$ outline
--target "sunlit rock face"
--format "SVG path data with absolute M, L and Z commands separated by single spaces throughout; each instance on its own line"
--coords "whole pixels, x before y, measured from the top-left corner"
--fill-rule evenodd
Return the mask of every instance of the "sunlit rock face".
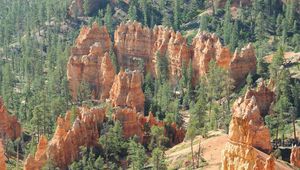
M 136 111 L 141 112 L 145 111 L 144 110 L 144 104 L 145 98 L 144 94 L 142 90 L 142 75 L 139 71 L 127 72 L 123 71 L 125 70 L 121 70 L 118 75 L 115 76 L 114 82 L 110 91 L 110 100 L 113 107 L 127 107 L 132 109 L 136 109 Z
M 5 156 L 4 153 L 5 152 L 2 144 L 2 140 L 0 140 L 0 170 L 6 170 Z
M 220 39 L 214 34 L 209 33 L 205 32 L 200 32 L 193 40 L 193 68 L 195 76 L 196 77 L 202 76 L 207 73 L 207 72 L 209 68 L 209 62 L 213 60 L 216 61 L 217 65 L 225 69 L 228 69 L 230 62 L 231 58 L 231 54 L 229 49 L 221 44 Z
M 9 115 L 8 111 L 7 110 L 1 97 L 0 98 L 0 138 L 4 138 L 2 139 L 8 138 L 14 140 L 21 136 L 21 126 L 17 119 L 18 118 L 14 115 Z
M 256 58 L 255 51 L 252 45 L 250 44 L 247 45 L 247 46 L 241 49 L 241 53 L 236 50 L 231 61 L 229 66 L 230 74 L 231 78 L 235 81 L 235 85 L 237 85 L 245 81 L 245 79 L 249 73 L 250 73 L 254 74 L 256 70 L 256 65 L 257 63 Z
M 232 111 L 232 118 L 229 129 L 229 140 L 222 152 L 222 169 L 226 170 L 241 169 L 245 169 L 249 170 L 256 169 L 270 170 L 277 169 L 288 169 L 288 168 L 276 162 L 275 158 L 269 155 L 272 149 L 271 142 L 271 138 L 269 129 L 264 124 L 263 118 L 269 111 L 270 106 L 274 99 L 274 93 L 267 88 L 263 81 L 256 91 L 249 89 L 246 93 L 244 97 L 240 98 L 233 104 Z
M 67 112 L 65 118 L 58 117 L 57 122 L 57 127 L 52 139 L 47 144 L 47 141 L 43 136 L 40 140 L 37 151 L 34 158 L 30 154 L 25 162 L 24 167 L 27 170 L 31 170 L 40 169 L 46 164 L 46 160 L 50 160 L 58 167 L 62 169 L 66 169 L 68 165 L 69 165 L 79 157 L 79 151 L 81 146 L 93 146 L 97 144 L 99 137 L 99 128 L 104 120 L 105 116 L 105 110 L 98 108 L 92 108 L 82 107 L 77 110 L 78 115 L 71 127 L 71 112 Z
M 251 44 L 249 44 L 245 47 L 239 52 L 236 50 L 234 54 L 232 55 L 228 47 L 223 46 L 218 37 L 214 34 L 204 32 L 200 32 L 193 40 L 192 48 L 193 52 L 193 57 L 192 59 L 193 63 L 194 79 L 197 80 L 201 76 L 207 73 L 209 68 L 209 64 L 211 61 L 215 61 L 217 65 L 224 69 L 229 71 L 231 79 L 232 78 L 236 86 L 244 82 L 246 77 L 250 73 L 255 73 L 256 69 L 256 58 L 255 51 Z
M 95 22 L 91 28 L 84 26 L 76 40 L 76 44 L 71 50 L 71 55 L 68 62 L 67 69 L 67 75 L 70 87 L 70 89 L 73 99 L 77 99 L 78 90 L 83 82 L 84 83 L 88 84 L 89 88 L 92 92 L 94 98 L 103 100 L 108 97 L 109 88 L 112 84 L 115 75 L 115 71 L 112 63 L 110 58 L 108 54 L 111 44 L 110 38 L 108 33 L 106 27 L 99 27 Z
M 294 166 L 298 168 L 300 168 L 300 147 L 293 147 L 292 150 L 290 158 L 290 163 Z

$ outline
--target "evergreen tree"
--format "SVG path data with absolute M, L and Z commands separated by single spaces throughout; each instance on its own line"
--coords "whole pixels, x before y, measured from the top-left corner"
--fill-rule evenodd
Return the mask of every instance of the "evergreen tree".
M 147 159 L 146 154 L 144 148 L 141 144 L 138 143 L 133 140 L 130 140 L 129 144 L 128 153 L 128 158 L 131 163 L 130 164 L 130 168 L 132 168 L 134 170 L 138 170 L 143 169 L 144 166 Z
M 153 170 L 166 170 L 167 168 L 165 160 L 165 155 L 163 151 L 159 148 L 155 148 L 152 152 L 151 159 L 151 161 L 153 165 Z
M 112 19 L 112 10 L 109 4 L 108 4 L 106 9 L 105 16 L 105 24 L 110 34 L 111 33 L 113 32 Z
M 137 20 L 138 16 L 137 15 L 137 10 L 135 5 L 131 2 L 129 6 L 128 15 L 128 19 L 132 21 L 133 21 Z

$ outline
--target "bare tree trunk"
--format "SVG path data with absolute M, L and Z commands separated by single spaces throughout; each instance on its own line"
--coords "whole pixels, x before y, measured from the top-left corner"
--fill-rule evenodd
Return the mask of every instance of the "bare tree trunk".
M 195 169 L 194 164 L 194 159 L 193 146 L 193 139 L 191 139 L 191 146 L 192 160 L 192 168 Z
M 296 130 L 295 119 L 295 114 L 293 114 L 293 124 L 294 138 L 294 142 L 297 144 L 298 143 L 296 134 Z
M 201 150 L 201 139 L 199 139 L 199 143 L 198 152 L 198 157 L 197 168 L 201 167 L 200 166 L 200 162 Z

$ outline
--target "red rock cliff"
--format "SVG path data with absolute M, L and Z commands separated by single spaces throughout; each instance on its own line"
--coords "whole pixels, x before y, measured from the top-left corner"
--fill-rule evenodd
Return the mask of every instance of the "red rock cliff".
M 73 97 L 73 99 L 77 99 L 77 93 L 80 86 L 82 82 L 88 83 L 89 87 L 93 92 L 94 96 L 93 97 L 97 99 L 103 99 L 107 97 L 109 89 L 108 89 L 112 84 L 115 73 L 113 66 L 108 56 L 107 52 L 109 52 L 111 41 L 108 33 L 106 27 L 99 27 L 95 22 L 91 28 L 84 26 L 81 31 L 76 41 L 75 47 L 73 47 L 71 51 L 71 55 L 68 62 L 67 69 L 67 75 L 70 86 L 71 93 Z
M 245 169 L 250 170 L 254 169 L 261 170 L 288 169 L 289 168 L 278 162 L 271 156 L 267 155 L 272 149 L 271 143 L 271 139 L 269 129 L 264 125 L 263 116 L 269 112 L 269 108 L 274 99 L 274 93 L 265 87 L 264 82 L 259 86 L 257 91 L 252 90 L 248 90 L 244 97 L 237 100 L 234 104 L 232 110 L 232 118 L 229 129 L 229 140 L 222 152 L 222 169 L 226 170 L 239 169 Z
M 6 170 L 6 166 L 5 159 L 4 150 L 1 139 L 0 141 L 0 170 Z
M 5 138 L 9 138 L 13 140 L 21 136 L 21 126 L 17 119 L 17 118 L 14 114 L 13 116 L 9 115 L 7 110 L 1 97 L 0 98 L 0 137 L 4 139 Z
M 115 79 L 112 87 L 110 92 L 110 96 L 111 104 L 115 107 L 119 106 L 122 107 L 128 107 L 134 109 L 135 109 L 139 112 L 143 112 L 144 110 L 144 104 L 145 98 L 144 94 L 142 90 L 142 76 L 140 72 L 139 71 L 127 72 L 123 71 L 125 70 L 121 70 L 117 76 L 115 76 Z

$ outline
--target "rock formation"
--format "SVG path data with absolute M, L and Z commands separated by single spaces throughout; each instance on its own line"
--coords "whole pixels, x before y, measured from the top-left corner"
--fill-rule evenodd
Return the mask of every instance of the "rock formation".
M 112 84 L 115 73 L 114 68 L 110 59 L 108 56 L 107 52 L 109 52 L 110 46 L 110 38 L 108 33 L 106 27 L 99 27 L 95 22 L 91 28 L 84 26 L 81 31 L 76 41 L 75 47 L 73 47 L 71 51 L 71 55 L 68 62 L 67 69 L 67 74 L 71 92 L 73 99 L 77 99 L 77 93 L 79 88 L 82 83 L 88 83 L 89 87 L 94 95 L 93 97 L 97 99 L 99 98 L 103 99 L 108 96 L 108 89 Z
M 236 50 L 233 57 L 228 47 L 223 47 L 218 37 L 214 34 L 204 32 L 200 32 L 194 39 L 192 44 L 193 50 L 193 55 L 192 62 L 193 60 L 194 79 L 196 79 L 200 76 L 202 76 L 208 71 L 209 67 L 209 62 L 215 60 L 217 65 L 227 70 L 229 70 L 231 78 L 235 81 L 235 85 L 238 85 L 243 82 L 248 74 L 255 72 L 256 68 L 256 58 L 254 49 L 250 43 L 242 49 L 240 53 Z
M 244 81 L 248 74 L 251 73 L 255 73 L 256 69 L 256 58 L 254 49 L 252 45 L 250 44 L 243 48 L 242 49 L 240 53 L 236 50 L 230 63 L 230 75 L 233 79 L 235 81 L 235 85 L 237 85 Z
M 131 137 L 135 136 L 139 137 L 139 139 L 142 143 L 144 135 L 143 128 L 139 121 L 139 112 L 138 114 L 135 110 L 127 108 L 123 108 L 125 109 L 117 109 L 115 113 L 114 114 L 114 120 L 118 120 L 120 121 L 122 125 L 123 133 L 124 138 L 128 139 Z
M 4 139 L 5 138 L 9 138 L 13 140 L 21 136 L 21 126 L 17 119 L 17 118 L 14 114 L 13 116 L 9 115 L 7 110 L 1 97 L 0 98 L 0 137 Z
M 125 70 L 121 70 L 117 76 L 115 76 L 115 79 L 110 92 L 110 96 L 111 104 L 115 107 L 119 106 L 122 107 L 128 107 L 134 109 L 139 112 L 143 112 L 144 108 L 144 104 L 145 98 L 144 94 L 142 90 L 142 76 L 140 72 L 139 71 L 127 72 L 123 71 Z
M 257 91 L 252 90 L 248 90 L 243 98 L 239 98 L 234 104 L 232 110 L 232 118 L 229 129 L 229 140 L 222 152 L 222 169 L 226 170 L 233 169 L 243 169 L 272 170 L 276 169 L 280 166 L 279 170 L 287 168 L 276 162 L 275 158 L 271 155 L 266 155 L 272 151 L 270 132 L 268 128 L 264 124 L 263 117 L 269 112 L 269 108 L 274 99 L 274 93 L 267 88 L 263 81 L 258 87 Z
M 293 147 L 292 150 L 290 158 L 290 162 L 292 165 L 297 167 L 300 168 L 300 147 Z
M 169 64 L 170 72 L 170 77 L 175 76 L 175 75 L 180 76 L 183 60 L 187 64 L 190 58 L 190 50 L 187 45 L 186 39 L 178 32 L 177 33 L 170 29 L 159 26 L 155 26 L 152 31 L 149 27 L 142 27 L 141 23 L 135 22 L 128 22 L 127 24 L 122 23 L 118 26 L 115 32 L 114 36 L 115 48 L 120 66 L 132 70 L 140 69 L 140 64 L 144 63 L 146 70 L 151 72 L 151 73 L 155 74 L 155 64 L 157 60 L 157 57 L 164 57 L 168 55 Z
M 4 150 L 1 139 L 0 141 L 0 170 L 6 170 L 6 166 L 5 159 Z
M 73 0 L 71 3 L 71 4 L 68 9 L 68 15 L 74 18 L 81 16 L 84 16 L 85 12 L 84 5 L 84 0 Z M 86 13 L 89 15 L 94 14 L 92 13 L 98 12 L 98 11 L 100 7 L 101 1 L 97 0 L 88 0 L 88 11 Z
M 28 158 L 25 161 L 24 166 L 24 170 L 38 170 L 42 169 L 45 164 L 47 160 L 46 153 L 48 145 L 48 142 L 45 136 L 41 136 L 39 140 L 38 147 L 37 145 L 37 150 L 34 157 L 33 156 L 29 154 Z
M 90 109 L 83 107 L 78 110 L 78 115 L 71 128 L 71 112 L 67 112 L 65 118 L 59 117 L 57 120 L 57 127 L 55 133 L 53 137 L 49 142 L 47 147 L 47 142 L 42 137 L 39 143 L 38 149 L 34 158 L 31 156 L 28 157 L 24 165 L 25 169 L 27 168 L 31 170 L 37 167 L 39 168 L 45 165 L 45 160 L 51 160 L 57 166 L 62 169 L 64 169 L 78 157 L 80 146 L 93 146 L 98 143 L 99 133 L 99 128 L 104 120 L 105 116 L 105 109 L 94 108 Z
M 219 38 L 214 34 L 212 34 L 204 32 L 200 32 L 193 40 L 193 49 L 194 53 L 193 58 L 193 68 L 195 76 L 198 77 L 204 75 L 208 70 L 209 63 L 211 60 L 215 60 L 217 64 L 221 67 L 225 69 L 228 69 L 230 64 L 231 56 L 230 50 L 227 48 L 222 46 L 222 45 Z

